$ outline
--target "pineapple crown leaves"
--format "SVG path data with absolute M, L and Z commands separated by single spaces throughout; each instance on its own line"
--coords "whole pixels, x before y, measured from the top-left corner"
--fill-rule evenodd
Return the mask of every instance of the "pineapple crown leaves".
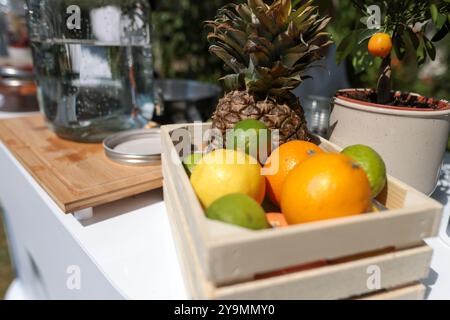
M 215 20 L 206 22 L 207 26 L 213 29 L 207 36 L 210 46 L 209 50 L 223 61 L 233 72 L 223 78 L 226 90 L 241 89 L 247 88 L 250 93 L 260 96 L 281 97 L 286 95 L 308 77 L 304 75 L 306 70 L 311 67 L 314 62 L 323 58 L 323 49 L 332 43 L 329 39 L 329 35 L 325 30 L 331 18 L 327 17 L 320 17 L 316 7 L 312 5 L 312 0 L 307 1 L 293 8 L 291 0 L 275 0 L 270 6 L 261 0 L 249 0 L 244 4 L 229 4 L 219 9 Z

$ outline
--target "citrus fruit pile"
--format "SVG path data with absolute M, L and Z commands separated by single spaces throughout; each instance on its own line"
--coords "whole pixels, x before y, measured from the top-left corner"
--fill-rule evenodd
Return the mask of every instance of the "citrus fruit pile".
M 214 150 L 204 155 L 194 154 L 185 158 L 183 162 L 197 196 L 205 210 L 208 218 L 255 230 L 283 227 L 290 225 L 361 214 L 371 211 L 372 199 L 380 193 L 386 184 L 386 168 L 381 156 L 373 149 L 364 145 L 349 146 L 340 153 L 332 153 L 326 152 L 311 142 L 296 140 L 287 142 L 270 152 L 271 132 L 256 120 L 236 124 L 236 131 L 227 136 L 227 148 Z M 251 149 L 258 151 L 261 147 L 270 153 L 266 156 L 258 152 L 258 156 L 249 155 Z M 230 139 L 242 142 L 238 148 Z

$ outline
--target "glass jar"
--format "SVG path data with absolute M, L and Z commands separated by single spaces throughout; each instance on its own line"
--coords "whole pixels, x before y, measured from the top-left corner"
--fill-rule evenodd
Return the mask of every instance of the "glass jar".
M 40 108 L 45 115 L 51 127 L 60 137 L 73 140 L 89 142 L 97 142 L 114 132 L 143 127 L 152 117 L 154 109 L 153 73 L 151 38 L 151 11 L 147 0 L 27 0 L 28 18 L 30 37 L 38 89 L 38 97 Z

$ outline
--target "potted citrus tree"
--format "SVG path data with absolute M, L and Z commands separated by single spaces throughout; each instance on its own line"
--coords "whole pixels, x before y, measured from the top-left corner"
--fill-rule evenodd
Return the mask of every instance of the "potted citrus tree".
M 395 70 L 394 65 L 401 64 L 405 57 L 414 58 L 419 66 L 423 65 L 428 59 L 435 60 L 437 52 L 435 43 L 442 40 L 449 41 L 446 37 L 450 30 L 450 1 L 412 0 L 399 1 L 393 0 L 351 0 L 361 13 L 360 28 L 354 29 L 345 36 L 338 46 L 337 54 L 338 63 L 352 55 L 352 63 L 357 66 L 373 64 L 379 65 L 379 74 L 375 89 L 346 89 L 338 91 L 335 97 L 330 120 L 331 129 L 330 140 L 343 146 L 351 144 L 362 143 L 373 146 L 386 161 L 389 173 L 414 186 L 419 190 L 428 194 L 432 193 L 435 187 L 446 146 L 450 127 L 449 123 L 450 105 L 448 101 L 429 98 L 416 93 L 393 91 L 391 75 Z

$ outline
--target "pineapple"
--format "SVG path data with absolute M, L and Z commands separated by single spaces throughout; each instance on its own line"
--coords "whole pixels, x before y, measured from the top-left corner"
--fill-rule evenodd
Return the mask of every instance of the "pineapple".
M 311 139 L 299 100 L 291 91 L 307 78 L 305 72 L 318 60 L 323 58 L 323 49 L 330 45 L 329 34 L 324 31 L 331 18 L 326 17 L 320 18 L 311 0 L 292 8 L 292 0 L 276 0 L 270 5 L 265 4 L 263 0 L 248 0 L 246 4 L 229 4 L 220 9 L 214 21 L 207 21 L 206 25 L 213 30 L 207 35 L 210 43 L 210 52 L 217 55 L 233 72 L 223 77 L 226 94 L 219 102 L 212 118 L 214 127 L 220 129 L 225 136 L 226 129 L 232 129 L 237 122 L 247 119 L 257 119 L 263 122 L 271 129 L 279 129 L 280 144 L 293 139 L 307 140 Z

